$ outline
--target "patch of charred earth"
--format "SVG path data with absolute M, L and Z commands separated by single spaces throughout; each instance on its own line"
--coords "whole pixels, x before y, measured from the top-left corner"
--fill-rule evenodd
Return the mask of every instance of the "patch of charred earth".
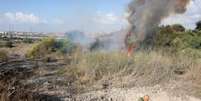
M 35 61 L 25 60 L 13 60 L 15 61 L 10 61 L 6 63 L 0 63 L 0 101 L 60 101 L 59 97 L 47 95 L 45 94 L 41 94 L 35 91 L 32 90 L 36 88 L 36 85 L 32 84 L 26 84 L 23 82 L 29 79 L 35 75 L 34 71 L 38 69 L 38 65 Z

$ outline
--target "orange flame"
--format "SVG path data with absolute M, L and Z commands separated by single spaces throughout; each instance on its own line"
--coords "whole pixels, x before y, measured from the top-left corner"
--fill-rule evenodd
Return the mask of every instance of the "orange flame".
M 130 46 L 128 49 L 127 56 L 130 57 L 131 57 L 132 53 L 132 48 Z
M 133 53 L 134 49 L 134 45 L 130 45 L 129 47 L 128 45 L 127 56 L 130 57 L 131 57 Z
M 133 55 L 134 44 L 132 43 L 133 44 L 129 43 L 128 44 L 128 40 L 132 33 L 130 30 L 129 34 L 128 32 L 125 39 L 125 43 L 127 46 L 127 56 L 130 57 L 131 57 L 132 53 Z

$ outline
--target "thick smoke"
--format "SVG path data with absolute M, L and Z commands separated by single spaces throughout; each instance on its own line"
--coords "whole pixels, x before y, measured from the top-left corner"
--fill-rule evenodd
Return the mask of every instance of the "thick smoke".
M 132 41 L 133 39 L 133 43 L 139 43 L 137 42 L 147 41 L 145 40 L 150 38 L 148 37 L 153 37 L 153 32 L 155 27 L 156 28 L 161 22 L 161 21 L 171 15 L 177 14 L 181 14 L 185 12 L 186 10 L 187 4 L 188 4 L 190 0 L 133 0 L 129 5 L 129 9 L 128 7 L 129 12 L 130 16 L 129 14 L 128 20 L 130 24 L 130 29 L 126 40 L 130 37 Z

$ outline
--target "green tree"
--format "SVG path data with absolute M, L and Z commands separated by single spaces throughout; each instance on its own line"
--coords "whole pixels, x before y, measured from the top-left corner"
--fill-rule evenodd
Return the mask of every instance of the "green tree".
M 167 26 L 163 27 L 165 26 L 159 28 L 156 34 L 155 45 L 155 46 L 159 48 L 164 47 L 172 48 L 174 50 L 178 50 L 178 51 L 188 48 L 196 49 L 200 49 L 201 47 L 201 36 L 199 31 L 190 31 L 192 30 L 184 31 L 184 29 L 179 25 L 174 25 L 172 26 Z
M 171 26 L 174 31 L 179 32 L 184 32 L 185 31 L 185 27 L 181 26 L 183 25 L 177 24 L 175 24 Z

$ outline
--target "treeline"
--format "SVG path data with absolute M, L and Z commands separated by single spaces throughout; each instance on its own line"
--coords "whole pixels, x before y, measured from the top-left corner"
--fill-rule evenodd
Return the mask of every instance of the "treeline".
M 151 50 L 152 49 L 164 50 L 164 52 L 168 52 L 179 53 L 185 53 L 192 55 L 192 56 L 201 57 L 201 21 L 200 21 L 196 24 L 196 28 L 193 30 L 188 30 L 183 27 L 183 26 L 178 24 L 165 26 L 161 26 L 157 28 L 156 29 L 154 35 L 151 37 L 154 39 L 151 39 L 151 44 L 147 43 L 148 47 L 152 46 Z M 75 44 L 68 39 L 68 38 L 60 40 L 57 40 L 53 38 L 45 38 L 40 41 L 34 44 L 33 45 L 27 53 L 26 56 L 30 58 L 39 58 L 43 57 L 48 54 L 55 53 L 57 53 L 68 54 L 73 52 L 77 49 L 75 48 L 80 48 L 79 45 Z M 98 49 L 101 45 L 101 42 L 97 41 L 92 44 L 89 50 L 90 51 Z M 139 47 L 144 47 L 143 44 Z M 144 40 L 147 41 L 149 41 L 149 39 Z
M 194 57 L 201 57 L 201 21 L 197 21 L 195 29 L 187 29 L 183 26 L 179 24 L 169 25 L 164 26 L 160 26 L 156 28 L 153 28 L 146 36 L 144 40 L 138 43 L 137 44 L 138 48 L 135 49 L 138 50 L 163 50 L 163 52 L 168 53 L 166 52 L 173 53 L 181 53 L 185 55 L 189 55 L 189 54 Z
M 201 49 L 201 22 L 200 22 L 196 24 L 198 25 L 197 26 L 195 30 L 187 30 L 181 25 L 177 24 L 169 26 L 163 26 L 158 29 L 156 35 L 154 42 L 156 47 L 170 47 L 179 50 L 187 48 L 197 49 Z

